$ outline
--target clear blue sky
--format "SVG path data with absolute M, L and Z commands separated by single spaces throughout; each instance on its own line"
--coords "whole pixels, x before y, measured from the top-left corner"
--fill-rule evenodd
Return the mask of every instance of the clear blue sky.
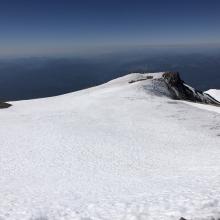
M 220 43 L 220 0 L 214 0 L 145 0 L 82 0 L 78 1 L 72 0 L 0 0 L 0 55 L 15 55 L 54 54 L 76 52 L 93 48 L 106 47 L 146 45 L 187 44 L 216 43 Z

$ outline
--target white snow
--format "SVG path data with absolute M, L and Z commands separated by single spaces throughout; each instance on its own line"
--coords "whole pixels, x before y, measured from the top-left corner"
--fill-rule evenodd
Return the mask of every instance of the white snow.
M 204 93 L 206 93 L 210 95 L 218 101 L 220 102 L 220 90 L 212 89 L 209 90 Z
M 167 96 L 168 92 L 162 84 L 150 79 L 129 84 L 129 80 L 136 80 L 144 76 L 137 73 L 122 77 L 100 86 L 56 97 L 24 101 L 12 102 L 13 106 L 7 109 L 0 109 L 0 220 L 57 220 L 61 219 L 74 220 L 177 220 L 181 217 L 196 220 L 208 220 L 220 218 L 220 116 L 218 112 L 207 111 L 179 101 L 172 100 Z M 159 78 L 161 73 L 151 74 L 155 78 Z
M 220 113 L 220 107 L 217 107 L 213 105 L 208 105 L 197 103 L 190 102 L 184 101 L 179 101 L 189 105 L 202 109 L 209 111 L 216 112 L 216 113 Z

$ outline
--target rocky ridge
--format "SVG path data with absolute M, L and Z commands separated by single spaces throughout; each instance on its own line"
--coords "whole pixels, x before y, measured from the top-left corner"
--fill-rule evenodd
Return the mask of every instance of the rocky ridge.
M 156 77 L 156 78 L 150 74 L 144 74 L 143 77 L 138 78 L 137 80 L 132 80 L 128 82 L 130 83 L 134 83 L 138 81 L 151 80 L 152 80 L 153 83 L 158 84 L 160 85 L 156 87 L 166 87 L 169 93 L 169 95 L 172 99 L 183 100 L 199 103 L 208 104 L 218 106 L 220 106 L 220 102 L 210 95 L 202 91 L 200 91 L 186 84 L 181 78 L 179 72 L 164 72 L 160 77 Z

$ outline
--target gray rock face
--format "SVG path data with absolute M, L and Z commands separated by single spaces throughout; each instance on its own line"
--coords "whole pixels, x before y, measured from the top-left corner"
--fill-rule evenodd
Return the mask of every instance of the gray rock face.
M 139 79 L 129 81 L 129 83 L 135 83 L 141 81 L 148 80 L 152 80 L 155 85 L 154 92 L 158 92 L 155 90 L 161 90 L 165 93 L 163 89 L 165 86 L 168 93 L 167 95 L 173 99 L 184 100 L 194 102 L 196 102 L 213 105 L 220 106 L 220 102 L 208 94 L 193 88 L 185 83 L 181 78 L 178 72 L 164 72 L 161 77 L 157 78 L 155 78 L 151 75 L 143 75 L 143 77 L 137 78 Z
M 172 98 L 176 99 L 185 100 L 202 103 L 215 105 L 220 106 L 220 102 L 215 99 L 211 96 L 193 88 L 187 85 L 180 77 L 179 73 L 177 72 L 165 72 L 162 76 L 168 88 L 172 95 Z
M 9 108 L 11 105 L 12 104 L 1 102 L 0 103 L 0 109 Z

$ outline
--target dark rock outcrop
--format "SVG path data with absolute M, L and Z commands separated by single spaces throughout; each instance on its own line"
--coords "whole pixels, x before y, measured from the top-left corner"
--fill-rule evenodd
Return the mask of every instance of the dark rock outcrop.
M 148 80 L 149 79 L 153 79 L 153 76 L 149 76 L 151 75 L 147 76 L 146 77 L 135 80 L 132 80 L 128 82 L 130 83 L 134 83 L 140 81 Z
M 1 102 L 0 103 L 0 109 L 9 108 L 11 105 L 12 104 Z
M 216 105 L 220 106 L 220 102 L 215 99 L 211 96 L 207 94 L 193 88 L 187 85 L 180 77 L 179 73 L 177 72 L 165 72 L 162 76 L 168 88 L 172 95 L 172 98 L 176 99 L 185 100 L 202 103 Z
M 148 80 L 152 80 L 153 84 L 155 85 L 153 91 L 154 89 L 156 94 L 159 90 L 161 94 L 163 93 L 172 98 L 172 99 L 183 100 L 194 102 L 196 102 L 213 105 L 220 106 L 220 102 L 213 97 L 188 85 L 182 80 L 178 72 L 165 72 L 159 77 L 154 77 L 154 74 L 149 73 L 149 75 L 145 74 L 134 80 L 129 81 L 129 83 L 135 83 L 141 81 Z M 166 91 L 163 90 L 164 87 L 167 87 Z

